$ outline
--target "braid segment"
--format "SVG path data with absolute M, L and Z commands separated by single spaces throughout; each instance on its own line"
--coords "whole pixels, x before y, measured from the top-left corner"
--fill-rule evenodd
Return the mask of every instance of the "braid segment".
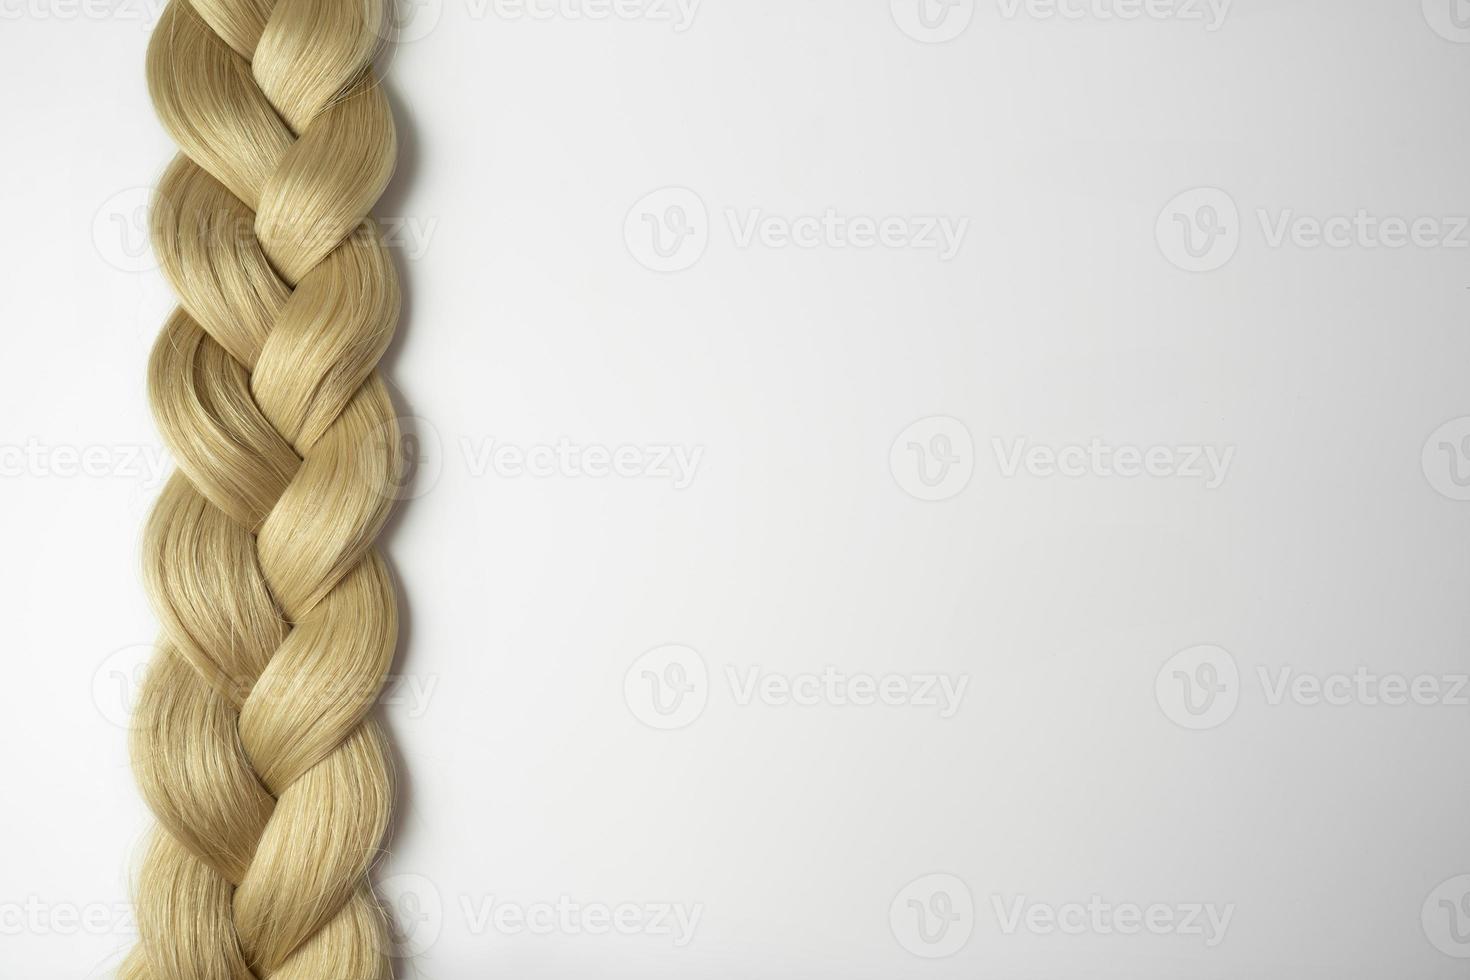
M 386 830 L 391 800 L 390 768 L 381 731 L 369 717 L 392 659 L 397 630 L 394 588 L 373 545 L 394 497 L 398 440 L 393 408 L 376 368 L 396 324 L 399 299 L 395 270 L 369 212 L 391 174 L 395 138 L 388 104 L 371 71 L 381 10 L 367 0 L 172 0 L 153 35 L 147 60 L 150 90 L 163 123 L 182 150 L 161 180 L 151 216 L 154 248 L 181 302 L 153 347 L 148 384 L 157 422 L 179 465 L 149 519 L 145 548 L 146 579 L 164 629 L 135 711 L 133 757 L 142 791 L 159 822 L 138 885 L 140 941 L 121 972 L 129 980 L 389 980 L 390 940 L 366 879 Z

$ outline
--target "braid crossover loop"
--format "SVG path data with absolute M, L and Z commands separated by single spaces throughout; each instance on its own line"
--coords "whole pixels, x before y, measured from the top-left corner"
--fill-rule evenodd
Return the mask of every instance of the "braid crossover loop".
M 151 218 L 154 248 L 180 301 L 153 348 L 148 381 L 156 418 L 178 465 L 150 517 L 144 550 L 147 582 L 162 623 L 162 635 L 134 712 L 133 753 L 140 786 L 159 823 L 138 883 L 139 942 L 121 971 L 126 980 L 390 980 L 391 943 L 367 879 L 388 824 L 392 785 L 383 734 L 369 717 L 392 659 L 397 631 L 393 584 L 373 544 L 394 498 L 398 440 L 393 408 L 376 368 L 396 325 L 399 299 L 395 270 L 370 212 L 390 177 L 395 153 L 391 111 L 370 67 L 379 42 L 377 0 L 171 0 L 153 36 L 148 55 L 149 88 L 162 121 L 181 149 L 158 187 Z

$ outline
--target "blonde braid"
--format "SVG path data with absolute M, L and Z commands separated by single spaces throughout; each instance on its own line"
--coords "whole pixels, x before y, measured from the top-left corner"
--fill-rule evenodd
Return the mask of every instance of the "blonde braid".
M 385 743 L 368 717 L 394 653 L 396 614 L 392 584 L 373 543 L 391 504 L 397 467 L 395 413 L 375 369 L 394 329 L 399 302 L 395 272 L 369 211 L 387 183 L 395 153 L 391 111 L 370 70 L 381 10 L 363 0 L 171 0 L 149 45 L 148 80 L 160 117 L 182 150 L 157 189 L 152 221 L 154 247 L 181 302 L 154 347 L 149 378 L 154 414 L 179 464 L 151 516 L 145 544 L 147 577 L 164 630 L 135 713 L 134 762 L 142 789 L 159 822 L 138 887 L 140 941 L 122 971 L 126 980 L 389 980 L 389 940 L 366 878 L 387 826 L 391 792 Z

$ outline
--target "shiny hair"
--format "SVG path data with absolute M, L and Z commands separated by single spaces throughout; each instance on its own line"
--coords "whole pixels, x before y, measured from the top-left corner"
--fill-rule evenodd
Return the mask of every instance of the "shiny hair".
M 394 499 L 398 475 L 396 413 L 376 369 L 396 324 L 400 298 L 393 264 L 370 213 L 392 172 L 396 144 L 389 105 L 371 70 L 383 12 L 374 0 L 172 0 L 152 36 L 146 65 L 150 90 L 162 123 L 181 149 L 157 189 L 151 213 L 152 244 L 180 301 L 152 350 L 148 389 L 157 422 L 178 464 L 150 518 L 145 537 L 146 578 L 163 630 L 133 717 L 136 777 L 158 822 L 136 888 L 140 939 L 120 972 L 129 980 L 390 980 L 391 942 L 367 878 L 387 827 L 392 794 L 387 749 L 370 715 L 393 657 L 397 631 L 394 586 L 373 544 Z

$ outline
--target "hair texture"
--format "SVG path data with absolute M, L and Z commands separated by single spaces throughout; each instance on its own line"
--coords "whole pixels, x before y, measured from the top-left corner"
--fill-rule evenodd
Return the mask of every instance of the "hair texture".
M 150 216 L 153 246 L 180 301 L 151 353 L 148 390 L 157 421 L 178 465 L 151 514 L 145 537 L 146 581 L 163 627 L 134 715 L 133 754 L 138 781 L 158 822 L 137 885 L 139 941 L 120 973 L 130 980 L 390 980 L 391 942 L 367 878 L 386 831 L 392 794 L 386 744 L 370 713 L 392 660 L 397 630 L 393 584 L 373 544 L 396 494 L 398 436 L 393 407 L 376 368 L 396 324 L 399 300 L 395 270 L 369 212 L 388 182 L 396 150 L 391 113 L 370 65 L 380 42 L 378 0 L 171 0 L 149 44 L 147 75 L 157 113 L 181 150 L 162 178 Z

